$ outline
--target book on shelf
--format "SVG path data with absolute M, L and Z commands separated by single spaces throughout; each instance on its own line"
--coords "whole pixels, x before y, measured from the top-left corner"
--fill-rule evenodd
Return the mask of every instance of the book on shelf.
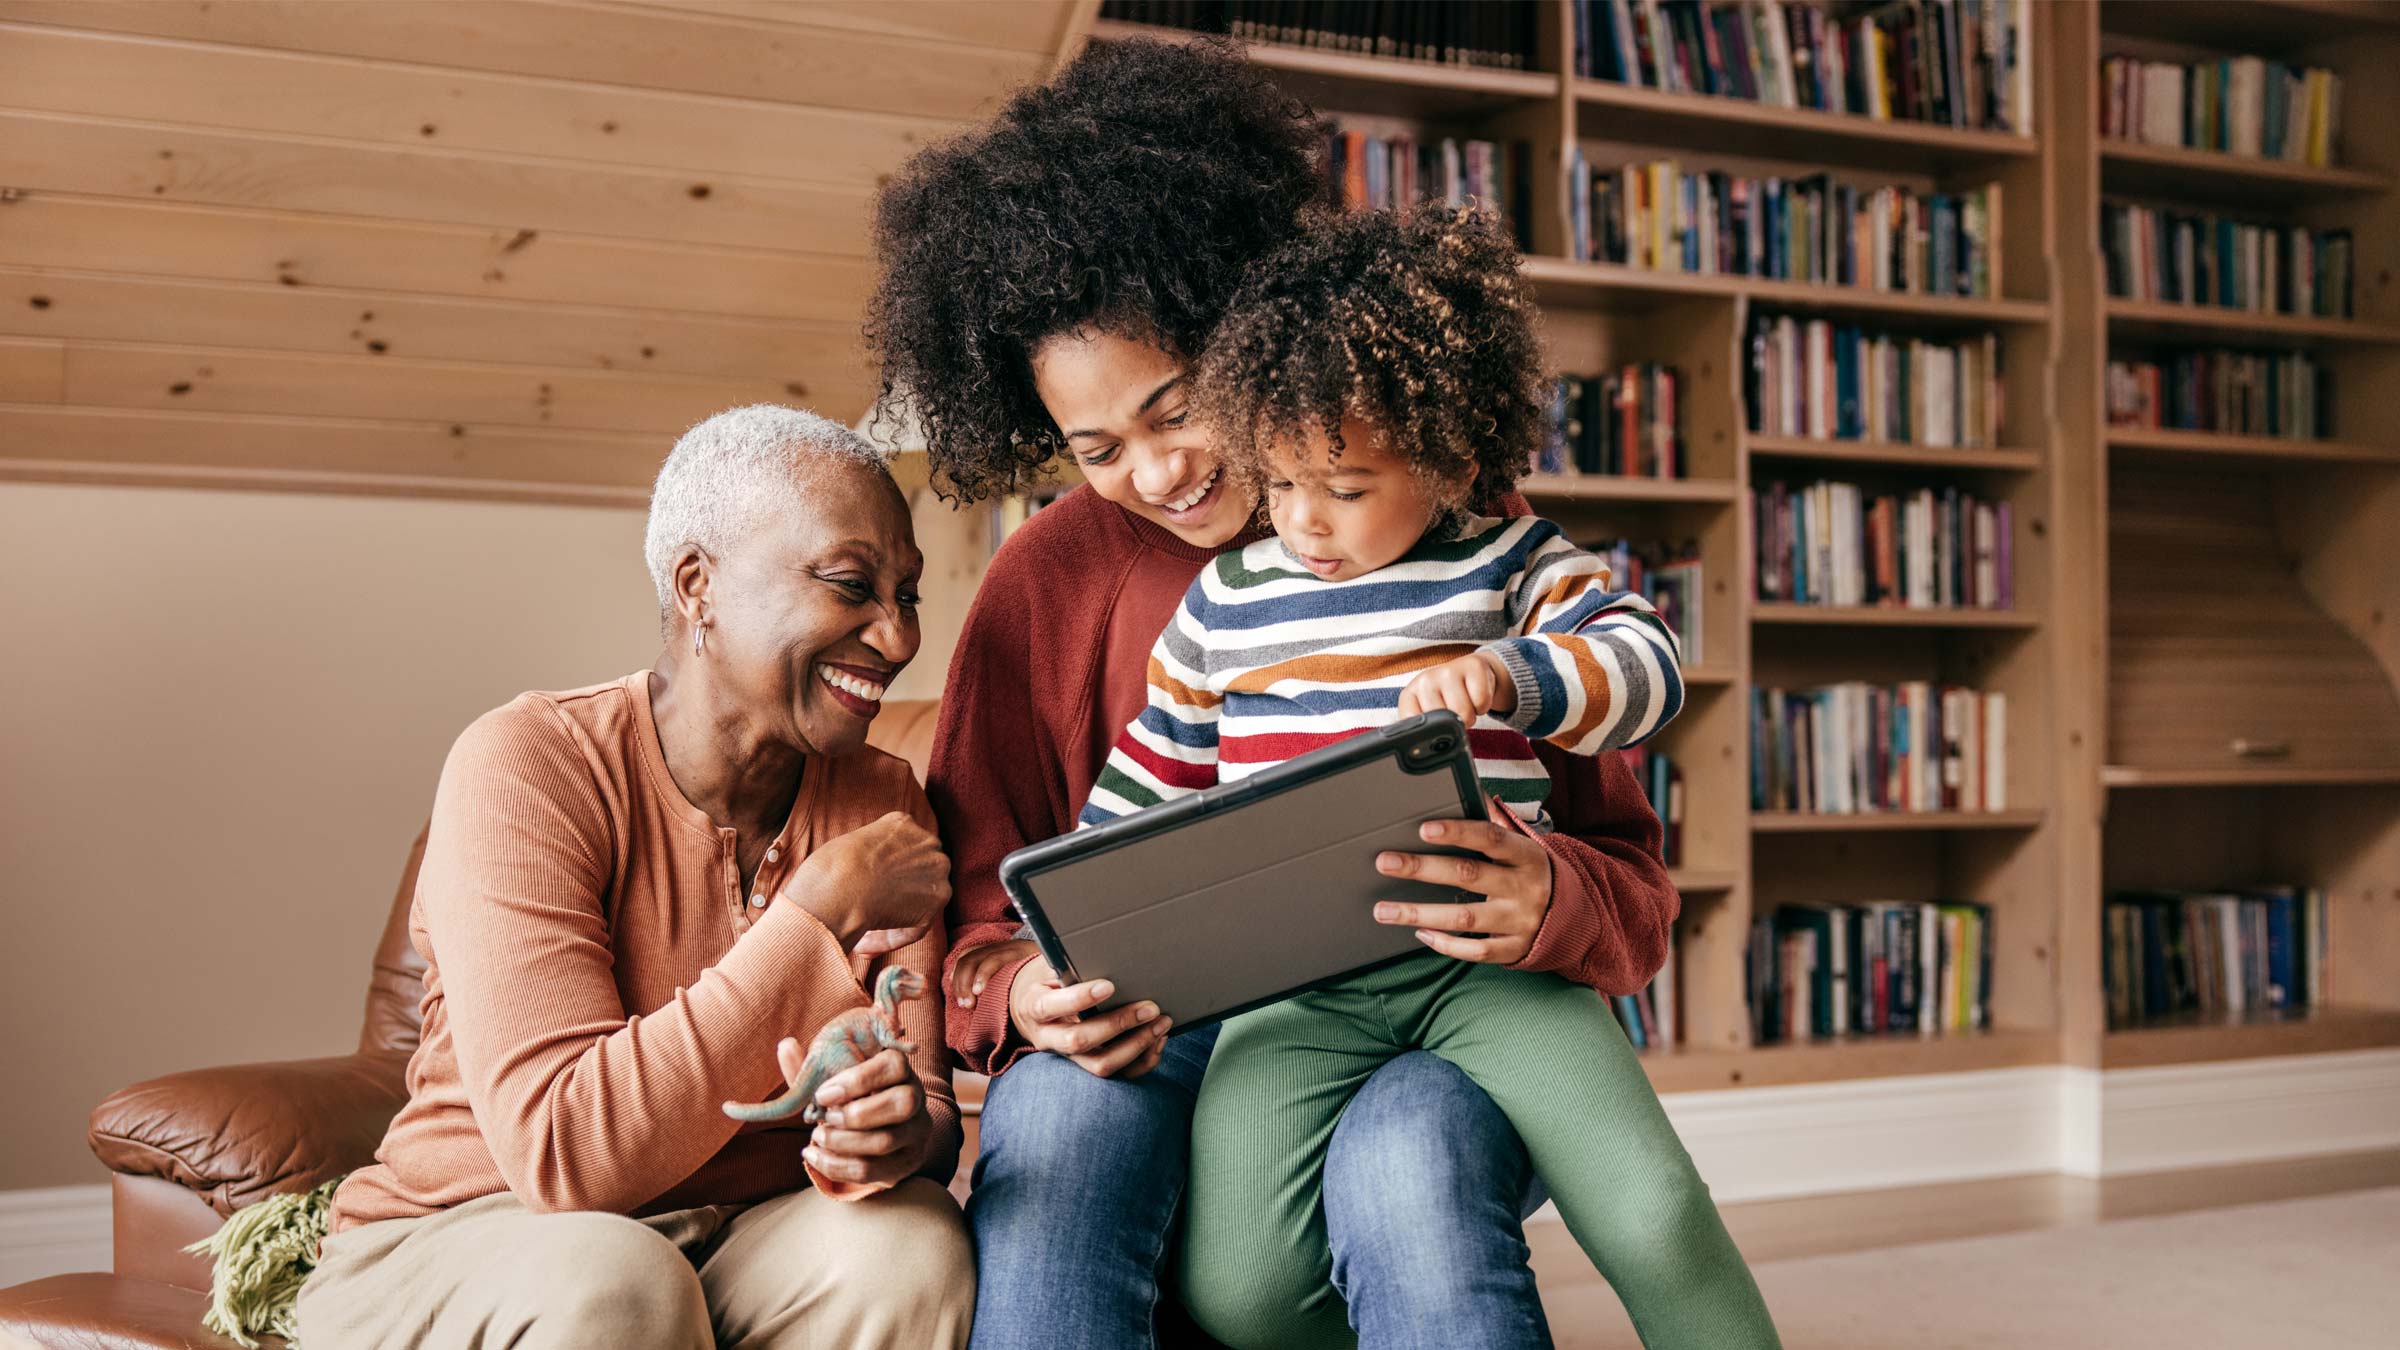
M 2102 60 L 2101 136 L 2158 146 L 2192 148 L 2322 167 L 2337 162 L 2341 127 L 2342 77 L 2329 69 L 2294 66 L 2250 54 L 2189 64 L 2113 55 Z
M 1684 666 L 1703 665 L 1705 656 L 1703 615 L 1703 563 L 1696 543 L 1639 542 L 1617 538 L 1583 542 L 1581 546 L 1602 559 L 1609 568 L 1609 585 L 1616 590 L 1637 594 L 1648 601 L 1678 639 Z
M 1877 331 L 1853 323 L 1764 314 L 1752 318 L 1745 343 L 1744 399 L 1748 430 L 1762 435 L 1906 443 L 1936 448 L 1997 447 L 2004 428 L 2000 345 L 1994 333 L 1947 339 Z
M 1606 1000 L 1636 1051 L 1671 1047 L 1678 1043 L 1680 1034 L 1677 998 L 1677 975 L 1679 955 L 1673 931 L 1670 925 L 1666 960 L 1649 984 L 1636 994 L 1612 996 Z
M 2136 204 L 2103 205 L 2101 239 L 2110 297 L 2129 300 L 2193 304 L 2262 313 L 2335 318 L 2352 318 L 2353 242 L 2351 232 L 2241 221 L 2222 215 L 2180 212 Z
M 1338 123 L 1329 133 L 1325 165 L 1336 199 L 1347 209 L 1390 209 L 1432 200 L 1460 207 L 1474 201 L 1486 205 L 1511 223 L 1520 250 L 1531 250 L 1530 146 L 1526 143 L 1441 137 L 1422 140 L 1406 134 L 1378 134 Z
M 2309 1008 L 2323 1003 L 2327 960 L 2330 952 L 2327 891 L 2318 887 L 2282 885 L 2216 892 L 2122 891 L 2107 896 L 2103 916 L 2103 972 L 2110 1024 L 2122 1027 L 2179 1015 L 2238 1016 L 2250 1012 Z
M 1230 36 L 1243 41 L 1309 47 L 1345 53 L 1499 69 L 1531 69 L 1537 48 L 1538 12 L 1534 0 L 1453 0 L 1449 3 L 1408 0 L 1403 3 L 1361 3 L 1356 0 L 1106 0 L 1099 14 L 1103 18 Z
M 1581 77 L 1671 92 L 1708 94 L 1775 106 L 2028 134 L 2033 131 L 2031 0 L 1899 0 L 1862 9 L 1770 0 L 1704 4 L 1697 0 L 1576 0 L 1573 10 L 1574 71 Z
M 1976 903 L 1877 900 L 1854 904 L 1785 904 L 1753 920 L 1746 963 L 1747 991 L 1753 1043 L 1764 1045 L 1818 1038 L 1909 1033 L 1924 1036 L 1989 1028 L 1989 996 L 1992 978 L 1992 918 L 1989 906 Z
M 1999 292 L 2001 187 L 1997 183 L 1957 193 L 1922 193 L 1903 186 L 1865 186 L 1822 173 L 1796 178 L 1750 176 L 1710 170 L 1686 172 L 1677 160 L 1595 166 L 1578 145 L 1569 155 L 1570 258 L 1673 272 L 1742 276 L 1917 294 L 1989 297 Z
M 2155 352 L 2155 359 L 2111 359 L 2106 374 L 2107 415 L 2110 426 L 2197 431 L 2303 440 L 2333 437 L 2331 372 L 2308 352 L 2247 352 L 2224 349 L 2184 349 Z
M 1824 480 L 1796 485 L 1779 479 L 1747 490 L 1754 529 L 1754 594 L 1760 601 L 1839 606 L 1879 606 L 1933 609 L 2008 609 L 2013 607 L 2013 513 L 2009 502 L 1984 500 L 1951 486 L 1878 494 L 1856 483 Z
M 1752 758 L 1751 806 L 1754 811 L 1843 814 L 1936 811 L 1981 812 L 2006 810 L 2007 756 L 2006 695 L 1923 681 L 1881 684 L 1857 681 L 1801 690 L 1760 687 L 1752 691 L 1750 738 Z
M 1684 814 L 1684 782 L 1681 768 L 1670 755 L 1651 746 L 1644 745 L 1617 752 L 1622 755 L 1662 826 L 1662 862 L 1670 868 L 1681 866 Z
M 1594 374 L 1561 376 L 1553 390 L 1551 429 L 1535 467 L 1544 474 L 1669 478 L 1685 477 L 1682 380 L 1675 367 L 1645 361 Z

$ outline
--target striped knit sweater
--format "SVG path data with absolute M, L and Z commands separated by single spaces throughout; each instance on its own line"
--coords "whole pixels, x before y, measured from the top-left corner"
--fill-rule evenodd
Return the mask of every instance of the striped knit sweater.
M 1504 719 L 1486 713 L 1469 730 L 1469 742 L 1484 789 L 1533 829 L 1548 830 L 1548 777 L 1532 750 L 1535 737 L 1582 755 L 1627 746 L 1646 738 L 1676 714 L 1682 702 L 1678 641 L 1644 599 L 1608 588 L 1608 568 L 1544 519 L 1470 519 L 1449 539 L 1429 535 L 1399 561 L 1353 580 L 1326 581 L 1303 569 L 1274 536 L 1221 555 L 1198 575 L 1150 654 L 1147 706 L 1119 737 L 1078 820 L 1081 828 L 1236 778 L 1398 720 L 1398 696 L 1417 673 L 1482 648 L 1498 656 L 1514 681 L 1516 708 Z

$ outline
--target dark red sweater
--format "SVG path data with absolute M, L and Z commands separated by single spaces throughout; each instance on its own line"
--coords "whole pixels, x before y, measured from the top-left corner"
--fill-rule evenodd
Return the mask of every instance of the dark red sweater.
M 1016 848 L 1069 832 L 1116 736 L 1144 705 L 1148 652 L 1199 570 L 1216 552 L 1191 545 L 1081 486 L 1034 516 L 999 549 L 971 606 L 944 688 L 927 789 L 953 864 L 949 962 L 944 981 L 948 1041 L 972 1069 L 997 1074 L 1025 1048 L 1008 1034 L 1006 991 L 1022 963 L 997 973 L 973 1009 L 958 1008 L 950 978 L 960 953 L 1015 934 L 1019 926 L 996 875 L 999 861 Z M 1542 838 L 1553 859 L 1553 901 L 1522 968 L 1549 971 L 1609 994 L 1637 992 L 1661 968 L 1680 901 L 1659 860 L 1661 826 L 1620 755 L 1579 757 L 1542 746 L 1537 749 L 1553 783 L 1548 805 L 1559 832 Z M 1526 512 L 1512 495 L 1510 516 Z

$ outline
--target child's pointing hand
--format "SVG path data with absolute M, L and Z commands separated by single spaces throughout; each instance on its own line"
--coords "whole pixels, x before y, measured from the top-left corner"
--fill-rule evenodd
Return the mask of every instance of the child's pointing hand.
M 1470 727 L 1486 711 L 1503 717 L 1515 709 L 1515 683 L 1498 658 L 1486 652 L 1478 651 L 1445 662 L 1416 674 L 1403 689 L 1398 704 L 1398 715 L 1404 718 L 1435 709 L 1449 709 Z

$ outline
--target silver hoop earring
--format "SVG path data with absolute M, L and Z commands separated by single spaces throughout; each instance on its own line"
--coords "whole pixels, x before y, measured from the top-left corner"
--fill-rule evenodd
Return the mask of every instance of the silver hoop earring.
M 705 625 L 701 624 L 695 624 L 693 632 L 693 644 L 695 657 L 704 654 Z

